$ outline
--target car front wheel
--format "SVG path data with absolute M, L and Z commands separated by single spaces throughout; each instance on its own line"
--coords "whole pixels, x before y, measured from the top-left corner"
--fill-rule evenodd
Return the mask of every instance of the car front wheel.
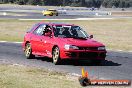
M 32 54 L 32 51 L 30 43 L 27 43 L 25 47 L 25 55 L 27 59 L 31 59 L 35 58 L 35 55 Z
M 55 15 L 58 16 L 58 13 Z
M 56 65 L 60 63 L 60 52 L 58 47 L 55 47 L 53 50 L 53 63 Z

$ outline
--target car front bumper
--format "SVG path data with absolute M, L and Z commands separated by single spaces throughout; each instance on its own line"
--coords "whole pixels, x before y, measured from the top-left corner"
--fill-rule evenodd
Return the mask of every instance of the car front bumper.
M 106 54 L 108 52 L 104 51 L 97 51 L 83 50 L 76 50 L 74 51 L 67 51 L 61 52 L 61 56 L 60 54 L 61 59 L 76 59 L 87 60 L 91 60 L 89 59 L 94 60 L 98 59 L 101 60 L 105 60 Z

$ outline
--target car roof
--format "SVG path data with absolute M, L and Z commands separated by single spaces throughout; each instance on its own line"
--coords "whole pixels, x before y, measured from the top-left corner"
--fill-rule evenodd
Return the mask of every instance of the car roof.
M 41 22 L 38 24 L 45 24 L 53 26 L 61 25 L 64 26 L 76 26 L 74 24 L 64 23 L 60 22 L 62 23 L 58 22 Z

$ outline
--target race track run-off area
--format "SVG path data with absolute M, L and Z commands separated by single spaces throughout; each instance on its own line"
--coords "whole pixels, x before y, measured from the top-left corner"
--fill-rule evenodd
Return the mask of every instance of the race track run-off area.
M 132 70 L 131 66 L 132 58 L 132 53 L 130 52 L 126 52 L 120 51 L 122 52 L 116 51 L 108 51 L 106 59 L 101 65 L 90 64 L 90 63 L 85 61 L 79 62 L 73 62 L 67 61 L 60 65 L 54 65 L 50 59 L 48 58 L 41 57 L 37 57 L 34 59 L 26 59 L 23 52 L 21 45 L 22 44 L 18 42 L 16 43 L 4 42 L 0 42 L 0 63 L 13 64 L 23 65 L 28 66 L 34 67 L 43 68 L 55 71 L 64 72 L 71 74 L 77 75 L 81 75 L 81 68 L 83 67 L 89 72 L 89 76 L 94 78 L 105 79 L 128 79 L 132 80 Z

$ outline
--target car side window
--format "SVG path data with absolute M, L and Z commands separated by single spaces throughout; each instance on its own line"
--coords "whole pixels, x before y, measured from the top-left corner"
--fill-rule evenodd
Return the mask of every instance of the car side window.
M 34 34 L 39 35 L 43 35 L 45 30 L 46 25 L 44 24 L 40 25 L 34 32 Z

